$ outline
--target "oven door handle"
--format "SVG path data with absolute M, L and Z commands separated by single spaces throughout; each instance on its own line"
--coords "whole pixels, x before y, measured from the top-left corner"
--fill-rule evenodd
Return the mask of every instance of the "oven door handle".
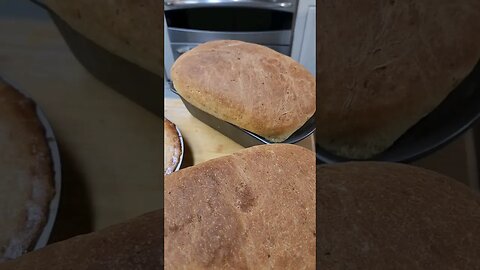
M 166 0 L 165 3 L 165 9 L 176 9 L 180 8 L 193 7 L 197 8 L 202 7 L 207 7 L 223 5 L 245 6 L 257 8 L 285 9 L 292 8 L 293 4 L 292 1 L 273 2 L 269 2 L 258 0 L 219 0 L 215 1 L 203 0 Z

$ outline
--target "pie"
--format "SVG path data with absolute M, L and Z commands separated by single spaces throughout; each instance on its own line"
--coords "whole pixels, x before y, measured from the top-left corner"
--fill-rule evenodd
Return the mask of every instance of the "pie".
M 175 125 L 167 119 L 165 117 L 164 122 L 164 175 L 167 175 L 175 171 L 179 163 L 182 152 L 180 140 L 180 137 L 177 130 Z
M 42 124 L 37 116 L 35 104 L 12 87 L 0 79 L 0 222 L 0 262 L 15 258 L 31 250 L 34 246 L 45 226 L 48 215 L 50 202 L 54 194 L 54 172 L 52 168 L 52 159 L 45 135 L 45 131 Z

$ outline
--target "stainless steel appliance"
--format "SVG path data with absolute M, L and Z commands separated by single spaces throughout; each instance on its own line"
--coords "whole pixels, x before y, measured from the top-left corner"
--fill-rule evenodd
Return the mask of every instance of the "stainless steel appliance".
M 222 39 L 233 39 L 262 44 L 286 55 L 290 55 L 291 49 L 295 15 L 298 0 L 173 0 L 166 0 L 164 5 L 167 28 L 174 60 L 183 53 L 206 41 Z

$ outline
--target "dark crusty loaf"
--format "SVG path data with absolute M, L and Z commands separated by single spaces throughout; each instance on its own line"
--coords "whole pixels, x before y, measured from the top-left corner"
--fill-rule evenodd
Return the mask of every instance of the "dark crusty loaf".
M 64 241 L 52 244 L 42 249 L 27 254 L 17 259 L 0 265 L 0 270 L 65 270 L 69 269 L 76 270 L 103 270 L 107 269 L 124 270 L 150 270 L 163 269 L 163 210 L 151 212 L 117 225 L 92 233 L 75 237 Z
M 87 0 L 63 1 L 65 0 L 44 0 L 45 4 L 74 29 L 103 48 L 140 66 L 163 77 L 163 15 L 163 1 L 153 0 L 111 0 L 107 1 Z
M 317 42 L 318 101 L 317 120 L 317 141 L 322 148 L 338 155 L 350 158 L 369 158 L 385 150 L 411 127 L 440 104 L 446 97 L 471 71 L 480 57 L 480 0 L 447 0 L 387 1 L 367 0 L 361 1 L 339 0 L 320 0 Z
M 319 268 L 333 270 L 340 269 L 425 269 L 448 270 L 480 269 L 480 195 L 454 180 L 430 171 L 406 165 L 383 163 L 363 162 L 321 166 L 317 168 L 319 235 L 319 250 L 317 256 Z
M 278 144 L 252 147 L 232 155 L 212 160 L 174 173 L 165 177 L 165 269 L 315 269 L 315 168 L 314 153 L 298 146 Z
M 282 142 L 303 125 L 311 118 L 315 111 L 315 78 L 307 69 L 289 57 L 261 45 L 231 40 L 219 40 L 205 43 L 184 54 L 176 60 L 171 70 L 171 75 L 174 86 L 183 98 L 196 107 L 218 118 L 255 133 L 274 142 Z

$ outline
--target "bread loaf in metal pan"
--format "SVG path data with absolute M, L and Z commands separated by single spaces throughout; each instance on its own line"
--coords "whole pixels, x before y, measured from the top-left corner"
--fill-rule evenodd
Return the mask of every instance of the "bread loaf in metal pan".
M 45 4 L 71 27 L 88 39 L 110 52 L 131 62 L 162 77 L 164 72 L 163 64 L 163 1 L 153 0 L 110 0 L 106 1 L 88 0 L 77 0 L 73 1 L 55 0 L 44 0 Z
M 315 111 L 315 78 L 307 69 L 289 57 L 264 46 L 240 41 L 228 40 L 219 40 L 205 43 L 180 56 L 171 68 L 171 76 L 175 88 L 182 97 L 194 106 L 220 119 L 257 134 L 273 142 L 281 142 L 285 140 L 311 118 Z
M 440 104 L 447 96 L 472 70 L 480 59 L 480 0 L 457 0 L 379 1 L 321 0 L 319 4 L 317 47 L 317 69 L 318 75 L 317 142 L 322 148 L 340 156 L 357 159 L 368 159 L 382 152 L 392 145 L 400 136 Z

